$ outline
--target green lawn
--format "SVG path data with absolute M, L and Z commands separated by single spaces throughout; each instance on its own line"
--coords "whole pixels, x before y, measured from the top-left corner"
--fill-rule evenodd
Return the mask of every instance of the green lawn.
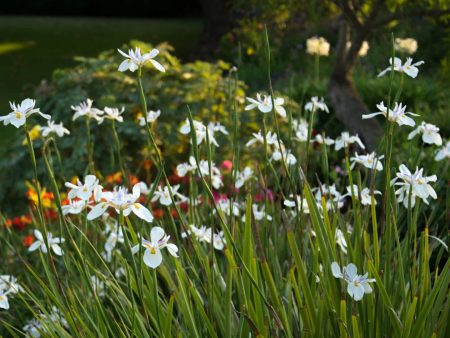
M 41 17 L 0 17 L 0 116 L 9 112 L 8 100 L 19 101 L 30 94 L 32 88 L 43 79 L 51 77 L 52 69 L 74 65 L 73 56 L 93 56 L 105 49 L 116 48 L 132 39 L 139 39 L 153 43 L 167 41 L 173 45 L 176 50 L 175 54 L 182 58 L 187 56 L 195 46 L 201 32 L 202 25 L 200 20 L 151 19 L 147 20 L 123 19 L 59 18 Z M 14 131 L 9 127 L 1 130 L 0 134 L 1 148 Z

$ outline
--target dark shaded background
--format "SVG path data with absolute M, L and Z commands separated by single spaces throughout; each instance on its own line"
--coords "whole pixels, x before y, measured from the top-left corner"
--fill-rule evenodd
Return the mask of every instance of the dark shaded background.
M 151 0 L 113 1 L 109 0 L 34 0 L 18 1 L 2 0 L 0 3 L 0 15 L 34 15 L 57 16 L 73 16 L 96 17 L 158 18 L 159 17 L 184 18 L 199 17 L 202 13 L 200 0 L 165 0 L 163 1 Z

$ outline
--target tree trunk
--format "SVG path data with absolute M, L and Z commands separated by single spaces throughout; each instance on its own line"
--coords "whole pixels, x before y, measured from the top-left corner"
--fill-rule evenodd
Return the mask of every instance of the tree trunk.
M 340 23 L 338 43 L 336 49 L 336 58 L 333 70 L 330 79 L 328 87 L 328 96 L 338 118 L 352 133 L 357 133 L 362 139 L 368 150 L 375 150 L 382 133 L 381 127 L 375 119 L 363 120 L 361 116 L 370 111 L 361 98 L 353 83 L 352 74 L 359 50 L 365 38 L 367 38 L 367 33 L 360 31 L 354 30 L 351 42 L 351 47 L 347 50 L 348 35 L 349 35 L 347 23 L 342 19 Z

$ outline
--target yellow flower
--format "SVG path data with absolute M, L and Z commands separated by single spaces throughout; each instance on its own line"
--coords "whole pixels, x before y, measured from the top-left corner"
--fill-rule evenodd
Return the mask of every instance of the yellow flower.
M 40 125 L 36 125 L 29 131 L 30 139 L 33 141 L 37 139 L 41 136 L 41 127 Z M 25 138 L 22 143 L 22 145 L 27 145 L 27 139 Z
M 254 54 L 255 52 L 253 48 L 252 47 L 248 47 L 246 51 L 246 54 L 250 56 Z

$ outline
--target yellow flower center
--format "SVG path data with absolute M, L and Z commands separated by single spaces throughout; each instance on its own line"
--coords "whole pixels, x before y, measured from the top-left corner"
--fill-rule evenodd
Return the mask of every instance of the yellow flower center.
M 156 254 L 156 249 L 152 247 L 150 250 L 152 254 Z
M 16 118 L 19 119 L 20 119 L 22 115 L 21 114 L 19 111 L 16 111 L 15 114 Z

